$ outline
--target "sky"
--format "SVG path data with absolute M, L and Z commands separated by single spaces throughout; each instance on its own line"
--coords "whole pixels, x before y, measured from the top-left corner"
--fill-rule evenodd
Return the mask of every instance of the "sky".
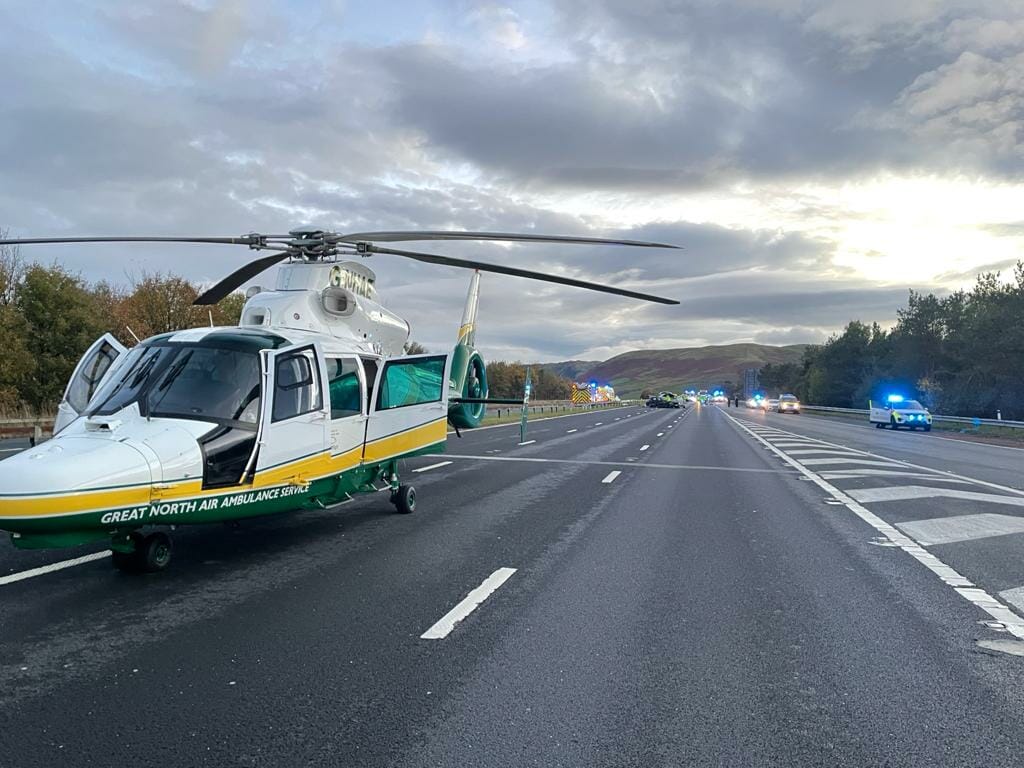
M 493 274 L 482 279 L 478 344 L 489 359 L 603 359 L 624 351 L 749 341 L 773 344 L 820 342 L 852 319 L 891 325 L 911 289 L 939 294 L 970 286 L 979 271 L 1010 270 L 1024 252 L 1024 7 L 1020 0 L 527 0 L 523 2 L 313 0 L 6 0 L 0 7 L 0 226 L 14 236 L 147 234 L 213 236 L 282 231 L 310 223 L 341 232 L 392 229 L 471 229 L 654 239 L 684 246 L 678 251 L 579 246 L 421 244 L 427 250 L 553 272 L 677 298 L 677 308 Z M 26 258 L 60 262 L 89 280 L 124 281 L 148 272 L 172 272 L 209 284 L 250 258 L 242 247 L 144 246 L 25 247 Z M 453 344 L 469 276 L 464 271 L 378 256 L 370 260 L 384 304 L 410 321 L 414 338 L 435 351 Z

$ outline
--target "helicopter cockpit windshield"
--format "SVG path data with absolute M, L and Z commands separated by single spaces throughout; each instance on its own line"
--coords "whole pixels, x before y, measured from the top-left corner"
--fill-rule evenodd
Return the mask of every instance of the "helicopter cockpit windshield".
M 87 411 L 89 416 L 111 415 L 136 402 L 142 416 L 190 419 L 255 429 L 260 413 L 260 360 L 255 352 L 213 346 L 174 343 L 170 344 L 143 344 L 130 351 L 119 371 L 97 391 Z

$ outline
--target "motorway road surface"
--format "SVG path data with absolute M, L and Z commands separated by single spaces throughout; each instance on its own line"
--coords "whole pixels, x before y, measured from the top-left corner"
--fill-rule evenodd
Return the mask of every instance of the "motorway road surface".
M 396 516 L 382 493 L 330 510 L 176 531 L 176 559 L 166 573 L 143 577 L 115 573 L 106 557 L 15 581 L 9 576 L 100 550 L 20 552 L 0 542 L 0 766 L 26 766 L 1020 766 L 1024 752 L 1024 451 L 820 419 L 705 406 L 688 410 L 619 409 L 534 422 L 528 445 L 518 445 L 517 425 L 470 432 L 449 444 L 449 455 L 411 460 L 406 469 L 419 491 L 419 510 L 413 516 Z

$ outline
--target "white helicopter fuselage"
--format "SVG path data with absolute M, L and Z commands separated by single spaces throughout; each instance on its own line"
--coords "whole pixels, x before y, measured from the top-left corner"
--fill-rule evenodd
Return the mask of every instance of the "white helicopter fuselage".
M 443 450 L 447 433 L 452 354 L 401 356 L 410 331 L 408 323 L 376 302 L 373 273 L 359 263 L 295 263 L 282 265 L 275 290 L 251 290 L 238 327 L 195 328 L 151 337 L 128 351 L 108 334 L 96 342 L 82 359 L 68 386 L 51 440 L 0 463 L 0 525 L 19 547 L 63 546 L 108 537 L 127 551 L 136 545 L 128 537 L 141 526 L 220 521 L 302 507 L 321 508 L 342 501 L 354 493 L 390 486 L 398 492 L 396 459 Z

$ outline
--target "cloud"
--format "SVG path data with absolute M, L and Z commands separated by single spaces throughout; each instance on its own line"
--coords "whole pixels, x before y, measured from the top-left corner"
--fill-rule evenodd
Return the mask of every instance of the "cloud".
M 0 9 L 0 69 L 7 74 L 0 109 L 0 224 L 19 234 L 238 234 L 256 229 L 279 232 L 309 222 L 342 230 L 445 228 L 606 235 L 679 243 L 685 251 L 453 244 L 432 250 L 610 283 L 681 298 L 681 308 L 662 307 L 506 277 L 484 276 L 480 340 L 490 356 L 541 359 L 605 355 L 632 345 L 665 347 L 744 340 L 819 341 L 851 318 L 889 322 L 909 288 L 836 265 L 855 262 L 848 231 L 865 232 L 879 212 L 850 201 L 849 189 L 865 179 L 952 177 L 963 171 L 979 184 L 1019 182 L 1023 19 L 1015 4 L 907 2 L 572 0 L 517 4 L 409 0 L 371 13 L 357 3 L 307 8 L 271 0 L 142 3 L 123 8 L 82 0 L 58 15 L 28 4 Z M 451 344 L 469 277 L 462 272 L 381 256 L 372 260 L 387 305 L 410 319 L 417 339 L 436 349 Z M 242 248 L 98 247 L 24 251 L 29 258 L 58 259 L 92 279 L 123 280 L 124 271 L 168 269 L 211 283 L 252 255 Z M 1003 255 L 973 247 L 931 286 L 939 289 Z M 1005 245 L 1017 230 L 993 216 L 975 230 Z M 861 252 L 887 253 L 887 232 L 856 246 Z

